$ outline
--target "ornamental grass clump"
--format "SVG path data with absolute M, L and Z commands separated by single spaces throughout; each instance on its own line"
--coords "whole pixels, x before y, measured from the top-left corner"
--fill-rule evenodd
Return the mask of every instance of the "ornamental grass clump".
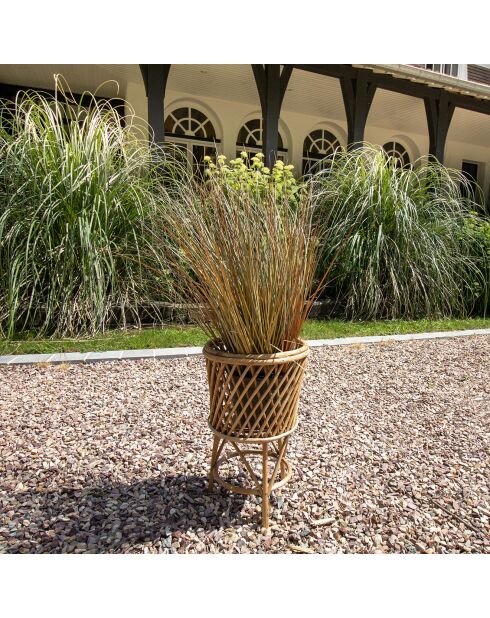
M 413 164 L 401 167 L 396 159 L 387 157 L 380 147 L 365 144 L 351 151 L 336 153 L 325 170 L 316 174 L 314 181 L 318 204 L 318 217 L 327 229 L 323 258 L 327 263 L 343 241 L 345 246 L 334 266 L 328 293 L 346 317 L 357 319 L 376 319 L 457 317 L 466 315 L 472 309 L 471 290 L 487 286 L 478 243 L 468 231 L 467 221 L 476 205 L 461 194 L 461 185 L 467 182 L 463 175 L 434 161 L 417 161 Z
M 147 293 L 155 278 L 141 264 L 139 255 L 151 249 L 147 229 L 155 212 L 157 188 L 161 181 L 154 172 L 161 161 L 155 149 L 149 149 L 143 127 L 139 128 L 132 110 L 127 107 L 123 123 L 117 110 L 108 101 L 102 101 L 86 92 L 77 103 L 57 78 L 55 96 L 28 91 L 18 96 L 13 107 L 6 102 L 1 106 L 0 133 L 0 331 L 9 336 L 27 329 L 35 329 L 38 334 L 72 335 L 103 330 L 108 323 L 123 324 L 128 317 L 138 322 L 140 303 L 149 304 Z
M 312 195 L 308 185 L 299 186 L 290 173 L 292 169 L 278 162 L 272 171 L 263 166 L 261 155 L 249 161 L 245 157 L 227 163 L 223 156 L 214 164 L 209 160 L 204 184 L 187 179 L 166 188 L 160 221 L 167 239 L 166 254 L 182 299 L 197 306 L 195 318 L 212 340 L 227 352 L 241 354 L 265 354 L 294 349 L 314 296 L 312 288 L 319 254 L 320 242 L 318 231 L 314 225 Z
M 490 218 L 486 215 L 476 211 L 472 211 L 465 221 L 465 228 L 464 232 L 467 240 L 472 248 L 473 258 L 478 266 L 480 276 L 474 276 L 470 283 L 468 290 L 468 304 L 473 307 L 472 313 L 485 317 L 489 316 L 490 308 Z

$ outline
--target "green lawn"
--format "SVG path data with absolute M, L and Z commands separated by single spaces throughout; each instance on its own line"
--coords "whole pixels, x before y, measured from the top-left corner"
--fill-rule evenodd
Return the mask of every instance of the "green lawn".
M 81 352 L 126 349 L 135 349 L 186 346 L 202 346 L 206 341 L 206 337 L 199 327 L 185 325 L 185 326 L 170 325 L 165 327 L 111 331 L 96 337 L 72 339 L 36 339 L 32 336 L 11 341 L 0 340 L 0 354 L 51 353 L 77 351 Z M 392 321 L 348 322 L 337 320 L 308 320 L 304 327 L 302 336 L 306 339 L 334 338 L 352 336 L 396 334 L 451 330 L 459 330 L 479 328 L 490 328 L 490 319 L 467 319 L 465 320 L 449 320 L 431 321 L 427 320 L 409 321 L 396 320 Z

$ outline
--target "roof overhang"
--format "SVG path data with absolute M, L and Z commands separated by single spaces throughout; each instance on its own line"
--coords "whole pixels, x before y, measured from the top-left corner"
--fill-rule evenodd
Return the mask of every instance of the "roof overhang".
M 440 99 L 443 95 L 451 101 L 457 107 L 490 115 L 490 88 L 484 85 L 471 82 L 406 65 L 356 64 L 331 65 L 323 64 L 316 64 L 312 65 L 292 65 L 296 68 L 315 73 L 342 79 L 356 78 L 363 75 L 378 88 L 392 91 L 423 99 Z
M 473 97 L 480 100 L 490 100 L 490 86 L 473 82 L 442 74 L 426 69 L 411 66 L 402 64 L 386 65 L 382 64 L 353 64 L 352 67 L 367 69 L 375 73 L 389 75 L 393 77 L 408 80 L 415 83 L 424 84 L 432 88 L 437 88 L 455 94 Z

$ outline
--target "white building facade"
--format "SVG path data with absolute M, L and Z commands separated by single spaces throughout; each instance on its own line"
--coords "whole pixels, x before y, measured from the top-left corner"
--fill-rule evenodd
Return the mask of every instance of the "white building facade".
M 381 145 L 386 151 L 399 157 L 402 163 L 414 162 L 431 153 L 450 167 L 464 170 L 478 182 L 487 197 L 490 189 L 490 65 L 200 65 L 0 65 L 0 96 L 12 98 L 18 90 L 27 87 L 48 90 L 54 87 L 53 74 L 62 74 L 75 94 L 88 90 L 109 98 L 124 99 L 142 119 L 149 122 L 157 139 L 177 143 L 195 165 L 215 149 L 233 159 L 243 148 L 252 152 L 265 150 L 266 157 L 277 157 L 293 164 L 298 174 L 308 172 L 312 164 L 330 154 L 338 147 L 346 148 L 361 140 Z

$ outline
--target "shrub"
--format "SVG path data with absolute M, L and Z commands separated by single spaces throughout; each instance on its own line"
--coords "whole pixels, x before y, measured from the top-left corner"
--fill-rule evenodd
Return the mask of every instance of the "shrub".
M 329 294 L 334 297 L 347 317 L 369 319 L 462 316 L 469 311 L 467 290 L 476 284 L 485 285 L 483 273 L 472 249 L 474 242 L 470 235 L 463 233 L 473 204 L 461 196 L 460 185 L 466 179 L 459 173 L 448 169 L 434 161 L 400 167 L 395 159 L 386 157 L 382 149 L 366 144 L 352 151 L 336 153 L 327 169 L 316 174 L 314 179 L 320 207 L 318 216 L 328 231 L 323 259 L 327 262 L 346 238 L 346 244 L 334 266 Z
M 205 157 L 205 177 L 221 184 L 224 189 L 230 188 L 236 191 L 243 191 L 264 198 L 274 192 L 278 200 L 282 200 L 285 195 L 289 204 L 297 204 L 302 185 L 293 175 L 294 165 L 286 165 L 278 159 L 271 170 L 263 164 L 264 154 L 258 153 L 252 157 L 244 150 L 239 157 L 228 162 L 224 155 L 219 155 L 215 164 L 210 157 Z
M 57 79 L 55 96 L 27 91 L 18 97 L 12 112 L 6 104 L 2 106 L 3 118 L 0 128 L 0 330 L 11 337 L 16 331 L 35 327 L 39 334 L 75 334 L 85 331 L 101 331 L 111 319 L 123 324 L 127 315 L 138 320 L 140 302 L 148 303 L 148 287 L 160 282 L 140 264 L 139 255 L 150 248 L 147 227 L 151 224 L 159 181 L 154 171 L 161 160 L 155 149 L 151 150 L 130 109 L 122 123 L 117 111 L 106 102 L 101 102 L 86 92 L 78 104 L 67 95 Z

